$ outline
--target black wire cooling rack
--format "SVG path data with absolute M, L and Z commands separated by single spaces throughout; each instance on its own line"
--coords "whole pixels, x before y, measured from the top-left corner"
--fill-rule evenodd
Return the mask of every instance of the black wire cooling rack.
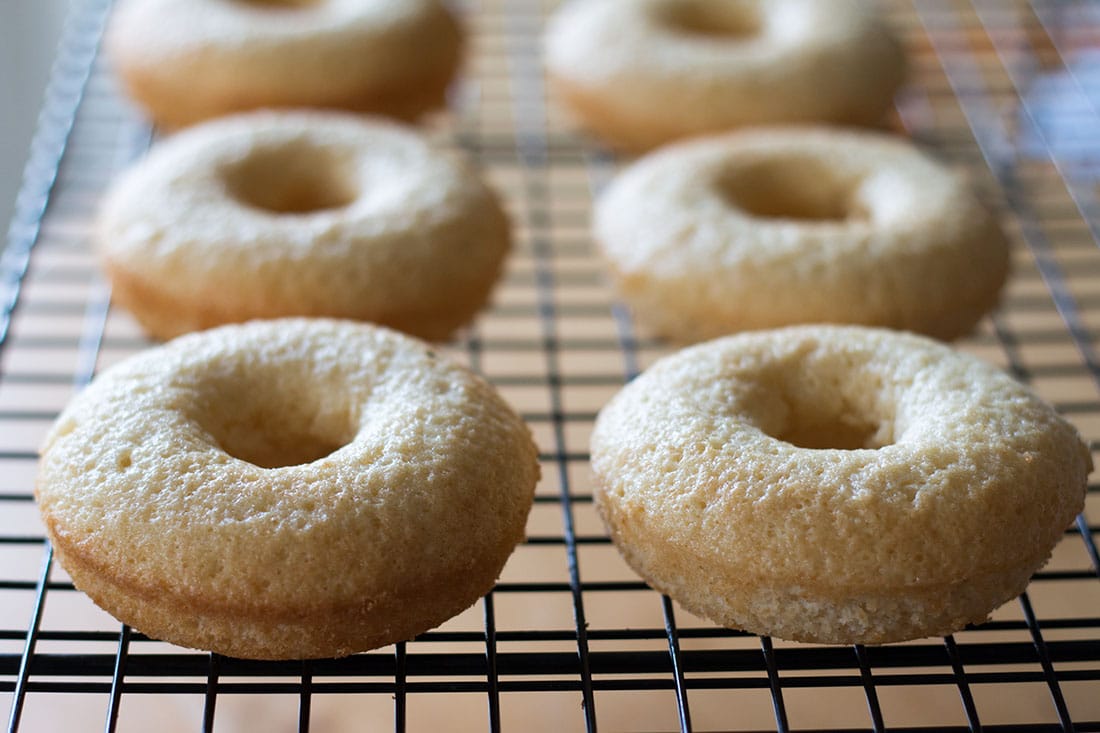
M 472 156 L 507 198 L 519 241 L 492 308 L 446 350 L 490 378 L 530 423 L 542 450 L 543 474 L 525 541 L 512 558 L 495 590 L 473 608 L 416 640 L 341 660 L 258 664 L 185 650 L 144 638 L 95 608 L 52 561 L 32 500 L 37 442 L 65 401 L 103 366 L 148 346 L 129 316 L 113 308 L 88 246 L 88 230 L 100 194 L 113 175 L 146 147 L 152 134 L 120 97 L 96 50 L 108 3 L 77 2 L 64 33 L 0 268 L 0 699 L 8 706 L 8 730 L 412 730 L 568 731 L 575 730 L 1061 730 L 1100 731 L 1100 563 L 1096 541 L 1100 491 L 1090 486 L 1087 507 L 1023 597 L 997 611 L 989 623 L 948 637 L 880 647 L 815 646 L 781 642 L 714 627 L 645 587 L 619 560 L 592 508 L 586 442 L 596 410 L 626 381 L 668 348 L 636 329 L 609 293 L 587 231 L 592 196 L 615 171 L 616 160 L 573 131 L 545 95 L 537 41 L 551 2 L 472 0 L 464 9 L 475 42 L 465 77 L 452 98 L 453 111 L 430 126 L 433 137 Z M 1100 429 L 1100 3 L 1051 0 L 896 0 L 883 6 L 906 39 L 912 62 L 912 81 L 899 97 L 895 125 L 967 175 L 1002 218 L 1014 244 L 1014 273 L 1002 307 L 958 346 L 1006 368 L 1056 405 L 1096 447 Z

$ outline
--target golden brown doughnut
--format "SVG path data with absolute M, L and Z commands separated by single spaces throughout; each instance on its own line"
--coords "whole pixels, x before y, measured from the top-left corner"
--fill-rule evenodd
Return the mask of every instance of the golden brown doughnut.
M 390 123 L 333 113 L 263 112 L 216 120 L 184 131 L 161 143 L 115 182 L 102 206 L 96 231 L 97 251 L 112 282 L 114 300 L 131 311 L 146 330 L 159 339 L 230 322 L 289 316 L 320 316 L 372 321 L 425 338 L 442 339 L 470 319 L 486 303 L 510 245 L 510 225 L 495 195 L 462 160 L 431 147 L 413 131 Z
M 989 365 L 921 336 L 861 327 L 809 326 L 741 334 L 692 347 L 659 361 L 615 396 L 598 416 L 591 442 L 597 505 L 623 558 L 648 582 L 692 611 L 723 625 L 794 640 L 825 643 L 882 643 L 947 633 L 986 619 L 991 610 L 1022 592 L 1083 506 L 1091 458 L 1075 429 L 1022 385 Z
M 187 336 L 139 354 L 107 370 L 69 404 L 47 435 L 35 492 L 56 555 L 77 586 L 108 612 L 154 638 L 242 658 L 339 657 L 412 637 L 464 610 L 490 589 L 517 542 L 521 541 L 539 470 L 536 449 L 524 424 L 484 380 L 442 359 L 421 343 L 386 329 L 343 321 L 289 319 L 228 326 Z
M 859 0 L 571 0 L 554 15 L 545 34 L 545 53 L 550 82 L 559 99 L 574 113 L 580 123 L 614 147 L 643 151 L 679 138 L 722 131 L 741 126 L 804 122 L 873 125 L 881 122 L 903 80 L 905 64 L 901 47 L 868 4 Z
M 910 330 L 948 340 L 964 334 L 996 303 L 1008 272 L 1009 250 L 999 226 L 961 179 L 904 140 L 876 133 L 819 128 L 776 128 L 744 131 L 673 145 L 644 157 L 623 171 L 598 198 L 594 228 L 620 294 L 640 319 L 659 334 L 689 343 L 738 331 L 813 322 L 850 323 Z
M 192 124 L 205 119 L 260 108 L 320 107 L 361 111 L 411 121 L 445 103 L 445 90 L 458 69 L 463 39 L 458 24 L 439 0 L 130 0 L 119 5 L 109 25 L 104 43 L 113 64 L 129 92 L 156 123 L 172 127 Z

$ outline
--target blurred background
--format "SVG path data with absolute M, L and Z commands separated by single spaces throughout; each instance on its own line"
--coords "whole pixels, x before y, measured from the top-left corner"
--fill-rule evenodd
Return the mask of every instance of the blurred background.
M 61 27 L 70 0 L 0 0 L 0 230 L 5 231 L 11 219 L 16 196 L 52 60 L 55 55 Z

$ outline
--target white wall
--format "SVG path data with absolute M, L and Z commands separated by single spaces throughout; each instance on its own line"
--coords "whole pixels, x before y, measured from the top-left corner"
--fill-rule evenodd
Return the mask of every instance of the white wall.
M 55 56 L 62 22 L 68 7 L 68 0 L 0 0 L 0 244 L 4 241 L 14 204 L 52 61 Z

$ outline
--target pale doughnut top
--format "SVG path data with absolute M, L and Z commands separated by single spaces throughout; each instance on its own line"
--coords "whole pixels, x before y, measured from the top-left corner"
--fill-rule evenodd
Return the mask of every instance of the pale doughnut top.
M 764 92 L 771 77 L 787 74 L 782 62 L 800 55 L 810 58 L 823 49 L 842 48 L 861 36 L 873 17 L 865 4 L 856 0 L 631 0 L 576 0 L 566 3 L 553 18 L 546 34 L 547 65 L 557 72 L 592 83 L 604 80 L 633 78 L 643 74 L 668 79 L 707 79 L 723 69 L 736 71 L 736 80 Z M 744 34 L 722 32 L 726 29 L 743 28 Z
M 112 13 L 103 40 L 108 59 L 129 93 L 160 126 L 178 127 L 244 110 L 271 108 L 328 108 L 366 110 L 412 120 L 444 103 L 444 89 L 460 64 L 463 41 L 462 28 L 440 0 L 121 0 Z
M 482 281 L 486 272 L 495 272 L 507 243 L 502 236 L 496 199 L 474 171 L 456 156 L 431 146 L 411 129 L 381 121 L 333 113 L 293 112 L 257 112 L 217 120 L 181 132 L 161 143 L 117 181 L 104 201 L 98 220 L 97 244 L 104 259 L 157 283 L 162 292 L 184 302 L 199 292 L 214 300 L 237 292 L 245 274 L 258 303 L 298 301 L 304 313 L 317 312 L 316 301 L 323 300 L 329 313 L 388 312 L 394 304 L 433 302 L 455 282 Z M 318 197 L 316 207 L 298 214 L 296 198 Z
M 104 571 L 135 593 L 165 594 L 218 609 L 293 614 L 302 609 L 363 604 L 362 588 L 429 587 L 520 538 L 538 473 L 535 448 L 525 426 L 489 385 L 465 369 L 447 362 L 421 343 L 386 329 L 340 321 L 290 319 L 231 326 L 189 335 L 110 367 L 68 405 L 45 441 L 37 490 L 43 516 L 69 557 Z
M 846 588 L 855 593 L 899 586 L 931 588 L 1028 562 L 1038 565 L 1081 506 L 1092 458 L 1074 428 L 1022 385 L 991 366 L 925 338 L 890 331 L 852 327 L 814 326 L 748 333 L 691 347 L 658 362 L 616 396 L 599 414 L 592 440 L 593 468 L 621 514 L 646 525 L 727 578 L 777 586 Z
M 626 167 L 597 199 L 593 231 L 626 296 L 668 335 L 698 341 L 739 330 L 818 321 L 886 326 L 954 339 L 994 304 L 1008 267 L 1008 245 L 996 222 L 964 180 L 907 141 L 882 134 L 822 127 L 776 127 L 741 131 L 669 145 Z
M 882 134 L 821 128 L 779 127 L 738 132 L 673 145 L 646 156 L 624 170 L 599 198 L 594 225 L 601 244 L 624 275 L 643 270 L 672 276 L 703 263 L 757 275 L 759 270 L 775 268 L 790 273 L 817 272 L 839 259 L 861 259 L 868 265 L 890 255 L 898 237 L 913 238 L 909 248 L 940 246 L 946 249 L 987 225 L 987 217 L 963 180 L 907 142 Z M 801 215 L 785 216 L 784 205 L 806 209 Z M 775 207 L 776 215 L 761 215 L 751 207 Z M 763 201 L 766 192 L 774 194 L 774 201 Z
M 855 0 L 576 0 L 565 5 L 550 19 L 544 41 L 546 64 L 552 76 L 605 96 L 618 115 L 626 115 L 644 126 L 649 115 L 661 119 L 683 114 L 691 123 L 681 123 L 686 131 L 715 129 L 714 122 L 743 124 L 782 120 L 862 120 L 872 109 L 879 113 L 903 78 L 904 59 L 898 45 L 868 4 Z

